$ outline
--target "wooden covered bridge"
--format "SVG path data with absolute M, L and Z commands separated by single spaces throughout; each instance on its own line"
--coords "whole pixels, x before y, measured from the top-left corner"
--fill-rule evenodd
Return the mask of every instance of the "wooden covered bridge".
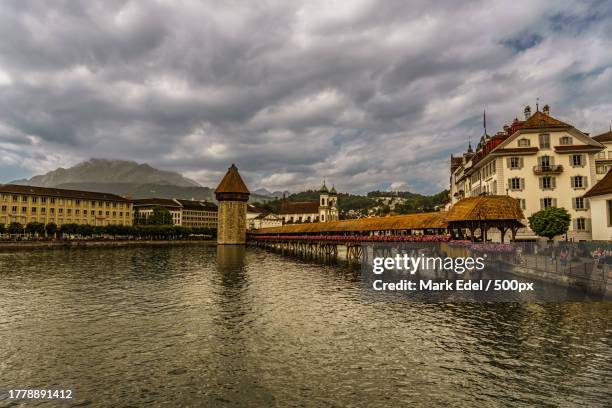
M 347 258 L 359 258 L 362 242 L 438 242 L 456 239 L 487 240 L 488 231 L 495 228 L 499 231 L 502 243 L 509 230 L 513 241 L 518 229 L 524 226 L 521 221 L 524 217 L 517 200 L 508 196 L 491 195 L 466 198 L 458 202 L 448 211 L 367 218 L 315 223 L 291 224 L 280 227 L 269 228 L 248 232 L 248 241 L 259 246 L 275 248 L 292 252 L 324 256 L 337 256 L 339 246 L 346 246 Z

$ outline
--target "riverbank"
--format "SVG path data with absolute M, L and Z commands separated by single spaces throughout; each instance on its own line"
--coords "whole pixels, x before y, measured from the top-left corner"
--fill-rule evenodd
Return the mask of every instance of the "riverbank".
M 37 249 L 70 248 L 92 248 L 115 247 L 155 246 L 176 245 L 197 245 L 206 244 L 211 245 L 216 244 L 216 239 L 208 239 L 206 240 L 102 240 L 98 241 L 94 240 L 76 240 L 72 241 L 68 240 L 48 241 L 10 241 L 0 242 L 0 250 L 5 249 Z

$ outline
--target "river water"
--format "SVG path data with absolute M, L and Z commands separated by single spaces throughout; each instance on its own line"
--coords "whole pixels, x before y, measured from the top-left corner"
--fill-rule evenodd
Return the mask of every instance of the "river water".
M 126 407 L 343 406 L 364 407 L 413 406 L 612 406 L 612 303 L 512 304 L 455 304 L 363 301 L 358 271 L 341 265 L 322 265 L 251 248 L 218 248 L 210 244 L 193 246 L 48 250 L 0 252 L 0 388 L 74 388 L 76 400 L 59 406 Z M 19 402 L 2 399 L 0 406 L 21 406 Z M 44 406 L 48 403 L 30 401 L 26 406 Z

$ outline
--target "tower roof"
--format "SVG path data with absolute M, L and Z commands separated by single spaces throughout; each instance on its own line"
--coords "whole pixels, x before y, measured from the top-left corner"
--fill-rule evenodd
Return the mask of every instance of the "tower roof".
M 215 191 L 216 194 L 223 193 L 239 193 L 250 194 L 250 193 L 244 182 L 241 177 L 235 164 L 233 163 L 218 186 Z
M 218 201 L 248 201 L 250 193 L 240 175 L 236 166 L 233 163 L 225 175 L 221 182 L 215 190 L 215 196 Z
M 331 190 L 330 191 L 329 190 L 330 194 L 335 195 L 337 194 L 337 192 L 335 188 L 335 186 L 332 186 Z
M 329 191 L 325 183 L 325 181 L 324 181 L 319 191 L 321 193 L 328 193 Z

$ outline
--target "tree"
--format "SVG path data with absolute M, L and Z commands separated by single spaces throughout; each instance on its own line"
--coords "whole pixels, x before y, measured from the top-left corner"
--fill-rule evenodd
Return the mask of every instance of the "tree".
M 11 224 L 10 222 L 8 229 L 8 233 L 12 235 L 19 235 L 23 234 L 24 230 L 24 229 L 23 225 L 17 222 L 12 222 Z
M 25 232 L 29 235 L 33 236 L 35 235 L 39 236 L 43 234 L 44 234 L 44 225 L 43 223 L 35 222 L 30 222 L 26 225 L 25 230 Z
M 169 210 L 163 207 L 159 206 L 155 206 L 153 209 L 153 213 L 148 217 L 147 222 L 148 225 L 172 225 L 172 216 Z
M 547 237 L 550 241 L 556 236 L 565 234 L 568 231 L 571 219 L 570 214 L 564 208 L 550 207 L 537 212 L 528 218 L 530 227 L 538 236 Z
M 48 237 L 49 236 L 53 236 L 57 233 L 58 229 L 57 225 L 54 223 L 47 223 L 45 227 L 45 231 Z
M 4 223 L 0 223 L 0 235 L 4 234 L 5 232 L 6 234 L 6 227 Z

